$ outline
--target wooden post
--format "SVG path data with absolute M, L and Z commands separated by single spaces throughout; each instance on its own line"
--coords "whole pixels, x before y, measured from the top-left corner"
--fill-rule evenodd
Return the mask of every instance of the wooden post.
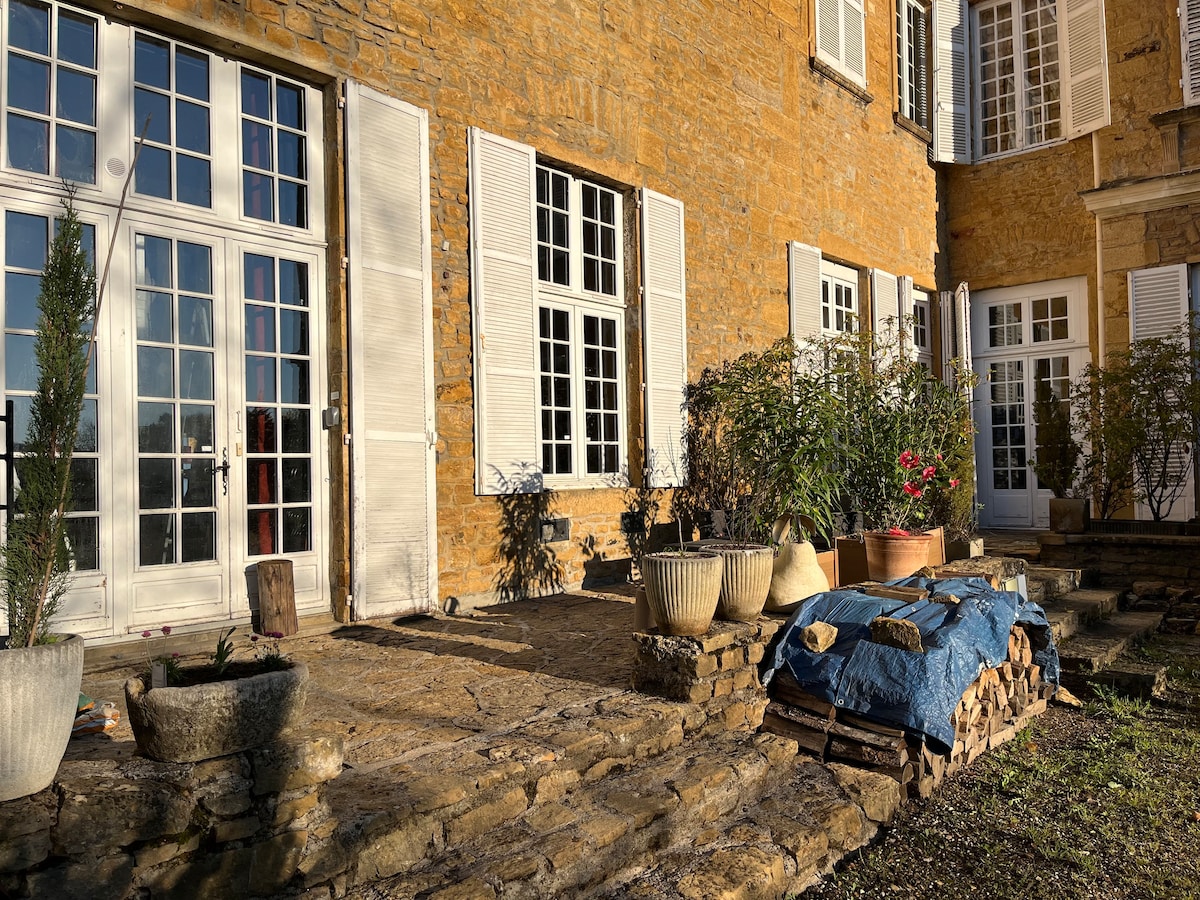
M 286 636 L 294 634 L 300 629 L 296 610 L 292 561 L 288 559 L 261 560 L 257 565 L 259 595 L 260 629 L 262 634 L 276 633 Z

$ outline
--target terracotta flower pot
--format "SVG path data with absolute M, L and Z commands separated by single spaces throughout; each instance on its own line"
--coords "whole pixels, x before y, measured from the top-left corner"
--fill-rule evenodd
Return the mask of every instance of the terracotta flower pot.
M 84 656 L 84 639 L 76 635 L 63 635 L 54 643 L 0 650 L 0 801 L 23 797 L 45 789 L 52 783 L 69 741 L 78 703 Z
M 930 545 L 934 536 L 927 534 L 898 535 L 881 532 L 865 532 L 864 537 L 868 576 L 873 581 L 888 581 L 911 576 L 927 564 Z
M 125 691 L 130 721 L 139 751 L 152 758 L 166 762 L 194 762 L 226 755 L 266 744 L 276 739 L 284 729 L 298 724 L 303 713 L 308 675 L 307 666 L 296 662 L 289 668 L 231 680 L 176 687 L 161 687 L 147 690 L 140 676 L 126 680 Z
M 646 589 L 647 601 L 654 619 L 662 633 L 669 635 L 698 635 L 708 632 L 720 597 L 723 569 L 723 557 L 710 553 L 684 553 L 664 552 L 643 555 L 641 562 L 641 570 Z
M 704 551 L 717 553 L 723 560 L 722 582 L 716 616 L 722 619 L 731 621 L 754 622 L 761 614 L 771 586 L 774 551 L 765 544 L 707 544 Z

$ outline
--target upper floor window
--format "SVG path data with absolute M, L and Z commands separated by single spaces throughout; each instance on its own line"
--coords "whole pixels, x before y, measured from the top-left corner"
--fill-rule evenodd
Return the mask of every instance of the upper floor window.
M 975 9 L 976 18 L 979 151 L 984 156 L 1007 152 L 1059 139 L 1063 135 L 1060 78 L 1058 27 L 1055 0 L 1005 0 Z
M 850 333 L 857 329 L 856 323 L 859 312 L 859 298 L 858 273 L 851 268 L 824 260 L 821 264 L 821 331 L 826 334 Z
M 304 88 L 271 75 L 243 67 L 240 80 L 242 156 L 243 214 L 248 217 L 303 228 L 308 227 L 308 157 L 305 94 Z
M 928 31 L 929 13 L 927 5 L 919 0 L 897 0 L 897 90 L 900 114 L 914 123 L 924 128 L 929 126 L 928 102 Z
M 96 183 L 97 136 L 98 24 L 94 17 L 31 0 L 13 0 L 9 2 L 5 46 L 5 164 L 11 168 L 86 184 Z
M 865 51 L 865 8 L 861 0 L 816 0 L 816 55 L 819 60 L 831 66 L 860 86 L 866 86 Z

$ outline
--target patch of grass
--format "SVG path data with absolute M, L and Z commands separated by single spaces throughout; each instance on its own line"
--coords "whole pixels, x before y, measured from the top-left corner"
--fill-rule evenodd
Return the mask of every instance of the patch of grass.
M 897 884 L 907 898 L 985 897 L 994 900 L 1027 900 L 1031 897 L 1086 900 L 1200 899 L 1200 758 L 1200 669 L 1200 641 L 1152 643 L 1141 651 L 1172 670 L 1171 695 L 1165 704 L 1131 699 L 1101 688 L 1082 711 L 1055 707 L 1005 746 L 983 757 L 969 770 L 947 781 L 934 799 L 909 805 L 881 842 L 862 852 L 807 895 L 832 899 L 897 897 Z

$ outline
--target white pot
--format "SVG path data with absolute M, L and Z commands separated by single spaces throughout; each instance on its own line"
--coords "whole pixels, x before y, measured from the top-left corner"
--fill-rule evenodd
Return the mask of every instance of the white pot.
M 720 595 L 723 569 L 722 557 L 714 554 L 689 552 L 685 553 L 664 552 L 644 555 L 641 562 L 641 571 L 646 588 L 647 600 L 654 619 L 663 633 L 669 635 L 699 635 L 707 632 L 714 616 Z
M 764 544 L 707 544 L 704 551 L 718 553 L 723 558 L 723 575 L 717 614 L 719 618 L 731 621 L 755 622 L 762 611 L 771 585 L 774 554 L 771 548 Z
M 787 542 L 780 545 L 778 554 L 774 561 L 770 587 L 765 607 L 767 611 L 790 611 L 797 603 L 817 594 L 830 590 L 829 580 L 818 562 L 815 549 L 809 541 Z
M 83 669 L 84 639 L 76 635 L 61 635 L 55 643 L 0 650 L 0 801 L 23 797 L 45 789 L 52 783 L 67 747 L 76 714 Z

